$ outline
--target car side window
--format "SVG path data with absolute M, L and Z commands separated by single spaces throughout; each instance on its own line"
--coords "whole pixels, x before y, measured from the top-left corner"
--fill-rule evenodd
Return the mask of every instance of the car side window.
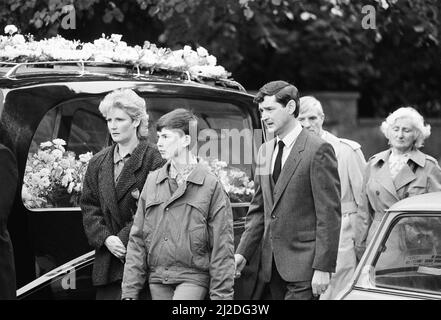
M 83 154 L 88 152 L 97 153 L 107 145 L 109 135 L 107 129 L 106 125 L 101 115 L 87 109 L 79 108 L 73 114 L 71 122 L 70 131 L 67 137 L 67 144 L 70 150 L 78 154 Z
M 88 162 L 93 155 L 103 149 L 108 143 L 107 125 L 98 110 L 99 98 L 73 99 L 61 104 L 47 112 L 41 121 L 34 135 L 28 155 L 25 171 L 22 192 L 22 200 L 27 209 L 78 207 L 82 188 L 82 183 Z
M 379 250 L 379 254 L 375 264 L 375 286 L 396 289 L 425 292 L 441 293 L 441 217 L 432 215 L 422 215 L 420 216 L 408 216 L 399 218 L 392 226 L 386 238 L 382 243 Z
M 29 153 L 33 154 L 37 152 L 40 145 L 43 142 L 57 138 L 54 135 L 56 119 L 57 119 L 57 112 L 56 108 L 53 109 L 49 110 L 41 121 L 33 137 L 29 151 Z

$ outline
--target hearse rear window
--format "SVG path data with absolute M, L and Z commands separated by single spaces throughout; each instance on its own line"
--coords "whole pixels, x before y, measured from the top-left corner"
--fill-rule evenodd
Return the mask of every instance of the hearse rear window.
M 74 208 L 78 209 L 84 175 L 89 161 L 92 156 L 112 143 L 105 122 L 98 109 L 99 103 L 103 97 L 90 97 L 65 102 L 50 110 L 42 119 L 35 133 L 29 150 L 22 192 L 23 203 L 28 209 L 35 210 L 53 208 Z M 220 175 L 232 202 L 249 202 L 254 191 L 251 176 L 253 156 L 262 141 L 254 141 L 251 118 L 243 109 L 236 105 L 226 102 L 182 98 L 152 97 L 145 97 L 149 116 L 149 141 L 156 143 L 155 124 L 159 117 L 176 108 L 184 108 L 192 110 L 199 118 L 197 130 L 197 153 Z

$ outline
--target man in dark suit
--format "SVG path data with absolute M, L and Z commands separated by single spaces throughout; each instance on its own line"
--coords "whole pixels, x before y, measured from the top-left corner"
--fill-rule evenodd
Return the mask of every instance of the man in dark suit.
M 18 176 L 16 160 L 12 152 L 2 144 L 0 144 L 0 179 L 2 186 L 0 193 L 0 300 L 11 299 L 16 299 L 16 280 L 13 249 L 9 234 L 7 228 L 8 217 L 10 214 L 16 191 Z
M 255 98 L 255 102 L 259 105 L 262 120 L 270 134 L 276 134 L 275 138 L 262 145 L 258 154 L 255 181 L 256 191 L 247 214 L 245 228 L 236 252 L 236 277 L 240 277 L 240 272 L 261 244 L 261 256 L 259 278 L 264 284 L 263 299 L 313 299 L 323 293 L 328 287 L 331 273 L 335 271 L 339 237 L 341 212 L 340 199 L 340 184 L 335 153 L 331 145 L 315 135 L 302 128 L 297 119 L 299 112 L 299 95 L 296 87 L 284 81 L 275 81 L 267 84 L 261 88 Z

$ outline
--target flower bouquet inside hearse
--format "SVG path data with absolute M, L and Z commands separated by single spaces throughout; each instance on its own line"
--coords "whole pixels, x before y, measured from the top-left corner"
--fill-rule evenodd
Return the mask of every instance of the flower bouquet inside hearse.
M 41 143 L 37 152 L 29 154 L 25 171 L 22 192 L 22 198 L 26 207 L 30 209 L 72 207 L 79 206 L 84 177 L 86 172 L 88 163 L 93 155 L 90 151 L 77 157 L 74 152 L 65 150 L 66 141 L 60 139 L 56 139 Z M 228 166 L 226 162 L 210 158 L 199 158 L 199 161 L 205 164 L 219 179 L 230 198 L 231 202 L 236 203 L 242 203 L 250 201 L 254 193 L 254 183 L 244 171 L 234 167 Z
M 78 206 L 81 194 L 83 181 L 89 160 L 92 158 L 92 152 L 83 153 L 77 158 L 74 152 L 65 150 L 66 141 L 59 139 L 53 139 L 55 140 L 41 143 L 37 152 L 29 154 L 25 171 L 22 192 L 22 198 L 26 207 L 34 209 L 36 208 L 69 207 Z

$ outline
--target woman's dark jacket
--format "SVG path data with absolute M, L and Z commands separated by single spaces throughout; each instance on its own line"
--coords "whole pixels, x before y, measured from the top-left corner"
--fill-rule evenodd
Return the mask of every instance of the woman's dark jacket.
M 127 246 L 129 233 L 133 222 L 133 218 L 137 208 L 137 197 L 142 189 L 148 173 L 162 166 L 165 162 L 154 145 L 149 143 L 145 140 L 141 140 L 124 166 L 116 186 L 114 180 L 114 164 L 113 159 L 115 144 L 99 152 L 90 160 L 84 181 L 81 202 L 84 229 L 89 243 L 95 250 L 95 258 L 92 279 L 94 285 L 104 285 L 122 279 L 124 264 L 108 250 L 104 243 L 108 236 L 115 235 L 119 237 L 124 245 Z

